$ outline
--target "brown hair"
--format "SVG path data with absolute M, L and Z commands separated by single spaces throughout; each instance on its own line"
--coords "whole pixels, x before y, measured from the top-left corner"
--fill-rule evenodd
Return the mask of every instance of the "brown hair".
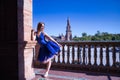
M 43 24 L 46 25 L 42 22 L 39 22 L 37 26 L 37 31 L 40 31 L 41 29 L 42 26 L 43 28 Z

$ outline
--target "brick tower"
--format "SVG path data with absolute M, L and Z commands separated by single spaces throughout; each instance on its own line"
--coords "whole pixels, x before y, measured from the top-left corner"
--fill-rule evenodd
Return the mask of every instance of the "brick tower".
M 67 19 L 67 23 L 66 32 L 65 39 L 68 41 L 72 40 L 72 35 L 70 23 L 69 18 Z

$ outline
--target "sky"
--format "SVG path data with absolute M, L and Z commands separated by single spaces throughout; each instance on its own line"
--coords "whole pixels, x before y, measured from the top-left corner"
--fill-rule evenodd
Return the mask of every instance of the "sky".
M 87 35 L 94 35 L 98 31 L 102 32 L 106 32 L 114 34 L 116 34 L 120 33 L 120 0 L 33 0 L 33 28 L 36 30 L 38 22 L 44 22 L 45 24 L 45 32 L 50 35 L 53 36 L 58 36 L 61 34 L 65 35 L 66 33 L 67 20 L 69 17 L 71 27 L 72 35 L 73 36 L 78 36 L 80 37 L 83 32 L 87 33 Z

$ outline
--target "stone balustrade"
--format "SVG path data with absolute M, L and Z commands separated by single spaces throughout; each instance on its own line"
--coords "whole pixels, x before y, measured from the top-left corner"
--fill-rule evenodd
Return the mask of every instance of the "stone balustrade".
M 119 73 L 120 71 L 120 42 L 58 42 L 62 45 L 61 52 L 61 53 L 58 57 L 57 55 L 53 61 L 52 68 L 63 69 L 76 70 L 91 71 L 108 72 L 115 73 Z M 35 61 L 34 60 L 35 67 L 41 67 L 43 66 L 39 64 L 41 63 L 37 61 L 38 47 L 39 47 L 37 44 L 36 48 L 36 52 Z

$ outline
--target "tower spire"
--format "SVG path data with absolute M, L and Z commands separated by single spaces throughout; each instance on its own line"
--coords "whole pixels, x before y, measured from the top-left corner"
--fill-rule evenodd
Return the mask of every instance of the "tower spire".
M 70 25 L 69 18 L 68 16 L 67 21 L 67 25 Z
M 69 17 L 67 19 L 67 27 L 66 31 L 69 32 L 71 31 L 71 29 Z
M 69 17 L 68 16 L 67 21 L 66 34 L 66 40 L 68 40 L 68 41 L 72 39 L 71 27 L 70 24 Z

